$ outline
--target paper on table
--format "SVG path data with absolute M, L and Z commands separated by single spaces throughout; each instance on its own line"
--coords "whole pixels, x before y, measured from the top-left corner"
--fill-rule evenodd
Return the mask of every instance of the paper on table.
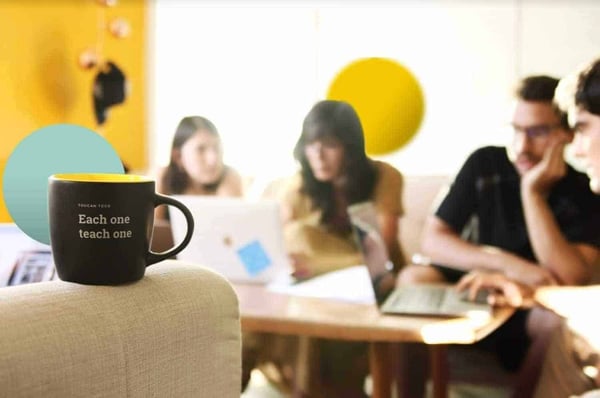
M 600 325 L 590 321 L 590 306 L 593 306 L 600 301 L 600 285 L 591 285 L 589 286 L 552 286 L 537 288 L 535 295 L 536 301 L 555 312 L 566 319 L 570 328 L 582 336 L 587 339 L 588 343 L 597 350 L 600 350 Z
M 370 304 L 375 302 L 374 295 L 367 268 L 363 265 L 358 265 L 330 272 L 299 283 L 294 283 L 293 278 L 288 275 L 284 276 L 275 280 L 268 285 L 268 289 L 275 292 L 298 296 L 324 298 L 360 303 Z
M 541 287 L 536 290 L 535 296 L 535 300 L 544 306 L 552 310 L 563 317 L 568 318 L 582 317 L 589 318 L 589 306 L 594 304 L 600 302 L 600 285 L 591 285 L 587 286 L 555 286 Z

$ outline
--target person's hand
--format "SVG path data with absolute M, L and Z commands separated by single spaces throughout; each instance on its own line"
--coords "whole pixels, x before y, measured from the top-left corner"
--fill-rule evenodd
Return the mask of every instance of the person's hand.
M 551 141 L 543 156 L 542 160 L 524 174 L 521 180 L 521 189 L 523 193 L 536 193 L 546 196 L 555 183 L 566 175 L 567 167 L 564 158 L 564 149 L 569 140 L 569 138 L 565 132 L 558 135 L 550 137 Z
M 520 307 L 530 303 L 533 295 L 533 289 L 510 279 L 503 274 L 494 272 L 487 272 L 475 270 L 462 277 L 457 286 L 457 291 L 467 291 L 469 300 L 475 300 L 478 292 L 482 290 L 487 290 L 489 294 L 487 299 L 489 304 L 497 306 L 509 305 L 515 307 Z
M 313 276 L 313 273 L 309 265 L 309 259 L 307 255 L 303 253 L 289 253 L 288 256 L 290 260 L 293 270 L 291 275 L 295 278 L 299 280 L 307 279 Z

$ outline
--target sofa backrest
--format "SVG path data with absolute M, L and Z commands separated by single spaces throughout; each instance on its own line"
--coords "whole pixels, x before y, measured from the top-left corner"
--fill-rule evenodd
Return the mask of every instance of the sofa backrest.
M 170 260 L 148 267 L 146 276 L 138 282 L 122 286 L 89 286 L 59 281 L 47 282 L 0 288 L 0 396 L 13 397 L 175 397 L 239 397 L 241 381 L 241 344 L 239 310 L 237 297 L 229 283 L 222 277 L 204 268 Z
M 410 262 L 412 256 L 416 253 L 420 253 L 420 243 L 425 221 L 427 217 L 435 208 L 437 202 L 446 191 L 445 189 L 450 181 L 450 177 L 443 175 L 429 175 L 425 176 L 405 176 L 402 201 L 405 211 L 404 215 L 399 222 L 399 238 L 406 260 Z

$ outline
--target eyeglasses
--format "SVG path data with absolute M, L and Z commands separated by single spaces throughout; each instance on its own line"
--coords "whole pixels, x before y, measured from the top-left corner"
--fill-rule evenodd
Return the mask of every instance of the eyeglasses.
M 549 136 L 550 133 L 556 129 L 561 127 L 561 124 L 547 125 L 537 125 L 525 127 L 516 126 L 511 124 L 510 127 L 515 134 L 525 134 L 528 139 L 536 140 L 545 139 Z

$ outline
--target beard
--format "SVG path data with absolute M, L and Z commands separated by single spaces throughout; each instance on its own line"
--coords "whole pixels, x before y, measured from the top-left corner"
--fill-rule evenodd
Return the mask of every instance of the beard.
M 541 161 L 541 157 L 535 156 L 529 152 L 524 152 L 517 154 L 511 146 L 506 146 L 506 152 L 509 159 L 517 171 L 521 176 Z M 529 163 L 529 165 L 525 166 L 526 163 Z

